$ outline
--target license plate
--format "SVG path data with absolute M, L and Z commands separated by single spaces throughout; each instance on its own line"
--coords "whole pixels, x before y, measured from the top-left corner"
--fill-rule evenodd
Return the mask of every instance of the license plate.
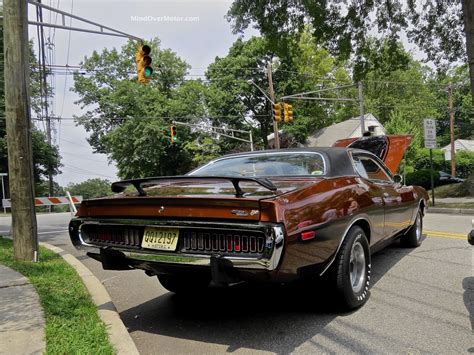
M 166 228 L 150 227 L 145 227 L 144 234 L 141 246 L 144 248 L 160 250 L 171 251 L 175 251 L 177 247 L 179 233 L 179 229 Z

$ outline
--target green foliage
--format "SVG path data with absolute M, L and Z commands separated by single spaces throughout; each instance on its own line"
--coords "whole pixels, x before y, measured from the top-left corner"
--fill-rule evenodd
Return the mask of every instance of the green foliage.
M 199 166 L 203 165 L 211 160 L 220 156 L 221 155 L 220 148 L 218 144 L 216 144 L 215 140 L 209 137 L 204 136 L 203 138 L 193 141 L 186 143 L 185 147 L 190 153 L 193 157 L 194 162 Z
M 0 238 L 0 263 L 16 270 L 28 278 L 38 293 L 42 307 L 44 311 L 46 324 L 45 328 L 46 354 L 84 354 L 88 353 L 101 354 L 113 354 L 114 350 L 109 342 L 105 325 L 100 319 L 97 313 L 97 309 L 93 302 L 82 281 L 73 268 L 66 263 L 59 255 L 40 246 L 40 261 L 36 263 L 14 261 L 12 241 Z
M 384 125 L 395 115 L 413 123 L 418 130 L 422 130 L 423 118 L 435 117 L 437 106 L 432 104 L 435 100 L 434 92 L 438 87 L 430 87 L 429 78 L 430 72 L 418 62 L 414 60 L 411 54 L 406 51 L 401 43 L 394 45 L 390 42 L 371 40 L 367 47 L 367 59 L 365 63 L 366 71 L 364 79 L 364 92 L 366 111 L 373 113 Z
M 416 124 L 401 113 L 397 111 L 393 111 L 390 116 L 390 120 L 384 126 L 386 130 L 387 134 L 406 134 L 412 136 L 412 140 L 406 154 L 406 158 L 408 161 L 412 161 L 416 160 L 423 143 L 423 133 L 420 128 L 420 126 Z
M 460 151 L 456 153 L 456 176 L 460 178 L 467 178 L 473 173 L 474 169 L 474 153 L 470 152 Z M 450 173 L 451 169 L 451 161 L 444 160 L 444 155 L 443 151 L 439 150 L 433 150 L 433 169 L 436 171 L 442 171 Z M 428 149 L 422 148 L 424 149 L 420 149 L 416 157 L 416 160 L 412 161 L 413 166 L 415 171 L 430 168 L 430 158 Z
M 183 149 L 185 135 L 189 140 L 190 134 L 186 135 L 178 132 L 178 140 L 176 144 L 171 144 L 170 139 L 169 126 L 164 124 L 158 119 L 147 119 L 133 118 L 126 121 L 103 137 L 104 146 L 107 147 L 110 156 L 116 163 L 120 177 L 126 179 L 150 176 L 176 175 L 185 173 L 195 166 L 188 151 Z
M 412 163 L 415 171 L 419 170 L 430 169 L 430 156 L 429 149 L 421 148 L 418 153 L 415 160 Z M 438 149 L 433 149 L 432 153 L 433 157 L 433 169 L 436 171 L 450 171 L 450 162 L 444 160 L 444 155 L 442 151 Z
M 473 106 L 470 88 L 469 73 L 468 65 L 460 65 L 446 72 L 438 73 L 432 77 L 428 84 L 433 85 L 433 100 L 432 105 L 438 109 L 432 117 L 437 120 L 437 130 L 438 142 L 441 147 L 448 145 L 450 140 L 449 113 L 447 109 L 448 99 L 447 87 L 452 83 L 453 91 L 453 101 L 455 124 L 455 137 L 459 139 L 474 139 L 474 129 Z
M 406 173 L 405 184 L 408 185 L 414 185 L 421 186 L 426 189 L 431 189 L 431 174 L 429 169 L 420 169 L 422 170 L 417 170 L 411 173 Z M 438 171 L 433 171 L 434 186 L 438 186 L 440 177 Z
M 107 196 L 112 194 L 111 187 L 111 183 L 108 179 L 92 178 L 79 183 L 72 183 L 68 184 L 65 190 L 69 191 L 72 196 L 77 195 L 81 195 L 84 199 L 88 199 Z
M 223 119 L 211 120 L 214 125 L 221 126 L 229 126 L 236 129 L 250 129 L 256 125 L 255 135 L 265 147 L 267 143 L 267 136 L 272 131 L 271 106 L 265 97 L 256 86 L 248 82 L 251 80 L 261 88 L 268 89 L 268 82 L 265 74 L 268 63 L 273 61 L 273 53 L 268 51 L 266 42 L 263 38 L 254 37 L 247 41 L 240 39 L 234 42 L 225 58 L 216 57 L 215 61 L 209 65 L 206 73 L 209 83 L 207 99 L 210 115 L 218 117 L 222 115 Z M 229 151 L 239 143 L 231 141 L 225 141 L 222 148 Z
M 352 55 L 358 64 L 355 68 L 355 80 L 364 76 L 366 53 L 369 35 L 374 32 L 391 43 L 396 43 L 402 30 L 407 30 L 408 37 L 427 53 L 429 59 L 439 63 L 445 61 L 453 62 L 465 57 L 464 29 L 460 1 L 426 0 L 421 7 L 417 1 L 386 0 L 360 1 L 308 1 L 290 0 L 286 1 L 274 0 L 234 0 L 227 15 L 228 20 L 232 22 L 234 32 L 241 32 L 252 25 L 268 40 L 273 50 L 280 55 L 291 47 L 291 35 L 301 34 L 309 23 L 312 27 L 312 36 L 340 58 L 347 59 Z
M 120 49 L 105 49 L 100 53 L 94 52 L 81 63 L 82 67 L 87 70 L 94 70 L 96 74 L 90 76 L 74 75 L 74 90 L 80 97 L 77 103 L 89 110 L 76 121 L 90 133 L 88 140 L 95 151 L 107 154 L 117 165 L 120 178 L 135 178 L 148 176 L 182 174 L 195 166 L 188 152 L 183 150 L 184 139 L 191 140 L 195 137 L 188 129 L 178 128 L 178 144 L 171 145 L 169 128 L 173 119 L 179 118 L 179 121 L 191 122 L 204 114 L 203 104 L 205 100 L 203 84 L 199 81 L 185 81 L 184 77 L 188 68 L 187 64 L 169 49 L 161 49 L 159 39 L 154 39 L 149 42 L 155 72 L 149 85 L 138 84 L 135 73 L 136 69 L 134 62 L 136 45 L 132 40 Z
M 271 117 L 271 105 L 259 89 L 248 81 L 253 82 L 265 91 L 268 87 L 267 70 L 268 63 L 272 64 L 272 73 L 276 98 L 294 93 L 314 90 L 320 87 L 322 81 L 328 78 L 331 82 L 324 87 L 331 87 L 349 82 L 348 72 L 342 63 L 336 61 L 325 48 L 317 43 L 311 36 L 308 27 L 301 37 L 292 37 L 290 50 L 285 56 L 277 57 L 265 38 L 254 37 L 246 41 L 239 39 L 232 45 L 227 56 L 215 60 L 208 68 L 206 74 L 210 82 L 207 102 L 210 112 L 217 116 L 238 116 L 233 119 L 226 119 L 213 123 L 229 125 L 236 128 L 245 128 L 252 127 L 257 141 L 262 147 L 267 147 L 267 135 L 273 132 L 273 123 Z M 281 128 L 288 132 L 301 143 L 317 129 L 350 117 L 354 112 L 352 107 L 336 103 L 328 107 L 313 102 L 293 101 L 293 105 L 295 121 L 290 125 L 280 124 Z M 223 146 L 224 151 L 232 148 Z
M 470 176 L 474 174 L 474 152 L 461 151 L 457 151 L 456 154 L 455 158 L 456 162 L 456 176 L 460 178 L 464 178 L 466 179 L 470 177 Z

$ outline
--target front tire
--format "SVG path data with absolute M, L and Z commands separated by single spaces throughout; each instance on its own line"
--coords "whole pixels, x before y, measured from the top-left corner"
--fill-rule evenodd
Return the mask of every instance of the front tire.
M 335 278 L 335 290 L 341 304 L 345 310 L 351 310 L 360 307 L 367 301 L 370 282 L 371 266 L 371 259 L 368 241 L 364 231 L 359 226 L 354 226 L 349 231 L 341 246 L 340 250 L 336 258 L 334 274 Z
M 400 241 L 402 246 L 412 248 L 420 246 L 422 242 L 422 229 L 423 225 L 422 220 L 422 212 L 419 208 L 414 224 L 410 228 L 405 234 L 401 236 Z
M 169 291 L 179 294 L 193 293 L 206 290 L 209 284 L 210 280 L 204 277 L 188 276 L 179 275 L 181 276 L 162 274 L 157 276 L 162 286 Z

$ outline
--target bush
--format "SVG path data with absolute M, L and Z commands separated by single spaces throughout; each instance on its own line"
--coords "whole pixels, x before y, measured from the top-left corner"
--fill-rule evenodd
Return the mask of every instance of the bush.
M 418 170 L 411 173 L 407 173 L 405 181 L 406 185 L 416 185 L 421 186 L 426 189 L 431 189 L 431 175 L 429 169 L 421 169 L 423 170 Z M 438 187 L 440 177 L 438 172 L 434 171 L 433 175 L 434 181 L 434 185 Z
M 456 176 L 460 178 L 468 178 L 470 174 L 474 171 L 474 153 L 465 151 L 457 151 L 456 154 Z M 451 172 L 451 161 L 444 160 L 444 153 L 438 149 L 434 149 L 433 152 L 433 169 L 436 171 L 443 171 L 449 173 Z M 421 149 L 417 157 L 412 163 L 415 171 L 424 169 L 429 170 L 430 166 L 429 149 Z

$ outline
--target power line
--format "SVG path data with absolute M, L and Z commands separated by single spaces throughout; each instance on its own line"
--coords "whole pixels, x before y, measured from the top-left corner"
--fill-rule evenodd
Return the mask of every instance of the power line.
M 115 179 L 116 178 L 111 176 L 95 173 L 97 172 L 94 172 L 86 170 L 76 170 L 75 168 L 71 168 L 66 166 L 65 165 L 62 169 L 68 170 L 75 174 L 84 175 L 90 175 L 99 176 L 111 179 Z
M 247 115 L 220 115 L 216 116 L 191 117 L 187 116 L 164 116 L 142 117 L 82 117 L 53 117 L 50 119 L 61 120 L 85 120 L 83 119 L 92 120 L 122 120 L 145 119 L 155 119 L 176 120 L 183 119 L 185 120 L 190 119 L 199 120 L 208 119 L 231 118 L 245 118 Z M 251 115 L 251 117 L 269 117 L 269 114 L 260 114 L 258 115 Z M 33 118 L 33 120 L 40 121 L 44 120 L 44 118 L 38 117 Z
M 64 83 L 63 98 L 62 103 L 60 116 L 62 116 L 64 111 L 64 107 L 65 101 L 67 82 L 68 76 L 67 74 L 65 77 Z M 69 29 L 68 39 L 67 52 L 66 63 L 66 67 L 68 67 L 69 63 L 70 50 L 71 38 L 72 31 L 70 30 Z M 71 13 L 72 15 L 73 11 L 74 0 L 71 0 Z M 70 22 L 69 26 L 71 27 L 72 23 L 72 18 L 70 18 Z
M 104 163 L 106 162 L 102 160 L 92 159 L 87 157 L 83 154 L 72 153 L 63 151 L 60 151 L 61 156 L 63 154 L 70 156 L 72 156 L 76 158 L 91 161 L 100 163 Z

